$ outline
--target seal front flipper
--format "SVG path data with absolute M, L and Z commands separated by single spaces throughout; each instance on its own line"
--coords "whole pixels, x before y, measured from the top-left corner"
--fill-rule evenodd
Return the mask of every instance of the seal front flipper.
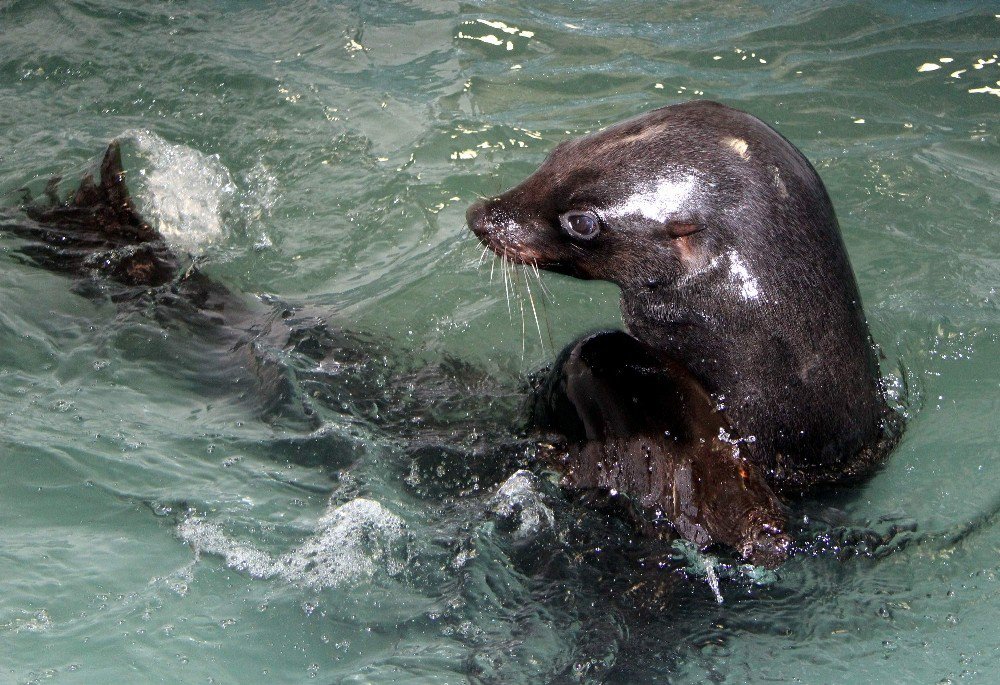
M 173 281 L 180 268 L 180 262 L 161 235 L 139 215 L 127 189 L 118 141 L 111 141 L 99 166 L 99 182 L 90 172 L 84 176 L 79 186 L 66 201 L 44 205 L 26 201 L 23 208 L 29 219 L 7 226 L 14 234 L 31 241 L 19 250 L 38 265 L 51 270 L 82 275 L 95 274 L 104 276 L 127 286 L 159 286 Z M 50 182 L 46 187 L 45 196 L 51 199 L 56 198 L 54 183 Z
M 660 534 L 665 524 L 675 535 L 703 548 L 716 544 L 730 548 L 748 563 L 773 569 L 785 561 L 792 549 L 792 540 L 788 532 L 784 507 L 753 464 L 743 459 L 724 440 L 707 442 L 697 447 L 680 445 L 650 436 L 633 436 L 629 438 L 571 445 L 560 457 L 557 467 L 563 475 L 563 485 L 578 490 L 595 490 L 626 499 L 621 505 L 639 525 L 639 529 L 646 534 Z
M 627 498 L 654 526 L 665 522 L 678 535 L 702 547 L 715 543 L 730 547 L 750 563 L 771 567 L 779 565 L 789 554 L 790 538 L 786 532 L 785 509 L 757 468 L 740 453 L 740 443 L 730 438 L 729 426 L 711 398 L 689 372 L 622 331 L 599 333 L 582 339 L 565 350 L 535 398 L 533 409 L 535 428 L 565 435 L 566 444 L 552 463 L 563 476 L 563 484 L 574 489 L 603 491 Z

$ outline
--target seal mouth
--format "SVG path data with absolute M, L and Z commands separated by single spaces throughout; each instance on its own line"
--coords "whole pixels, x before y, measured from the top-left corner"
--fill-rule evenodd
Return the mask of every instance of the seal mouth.
M 515 264 L 522 264 L 539 268 L 546 268 L 550 265 L 542 256 L 533 250 L 522 245 L 512 244 L 505 244 L 489 232 L 482 234 L 474 230 L 479 241 L 503 260 Z

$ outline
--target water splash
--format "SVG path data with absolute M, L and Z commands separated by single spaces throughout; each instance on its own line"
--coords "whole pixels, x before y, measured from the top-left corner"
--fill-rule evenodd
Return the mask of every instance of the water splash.
M 195 149 L 183 145 L 170 143 L 151 131 L 134 128 L 121 134 L 117 139 L 130 144 L 141 165 L 137 171 L 140 183 L 134 184 L 133 190 L 143 217 L 152 224 L 175 250 L 197 256 L 203 253 L 206 247 L 225 238 L 224 217 L 238 190 L 229 171 L 216 155 L 207 155 Z
M 43 608 L 35 610 L 21 609 L 16 613 L 20 614 L 11 621 L 0 623 L 0 632 L 9 633 L 32 632 L 30 633 L 45 632 L 51 629 L 53 622 L 46 609 Z
M 685 571 L 694 577 L 703 577 L 712 592 L 717 603 L 722 604 L 724 600 L 721 591 L 717 569 L 724 572 L 730 570 L 720 564 L 716 557 L 706 553 L 696 545 L 686 540 L 675 540 L 672 545 L 680 560 L 684 562 L 686 566 Z
M 714 560 L 707 556 L 704 560 L 704 565 L 707 582 L 714 595 L 715 599 L 718 604 L 723 604 L 724 600 L 720 590 L 718 577 L 715 571 L 715 565 Z
M 511 535 L 514 539 L 521 540 L 536 537 L 541 531 L 555 529 L 555 519 L 552 509 L 545 504 L 538 477 L 528 471 L 522 469 L 514 473 L 500 486 L 490 502 L 490 511 L 496 519 L 505 523 L 511 530 Z
M 198 516 L 185 517 L 177 526 L 178 536 L 197 551 L 222 557 L 226 566 L 256 578 L 279 578 L 288 582 L 317 589 L 342 586 L 372 579 L 381 574 L 397 576 L 407 567 L 409 560 L 409 535 L 404 521 L 377 501 L 358 497 L 340 506 L 330 508 L 318 521 L 318 532 L 299 547 L 276 558 L 252 545 L 230 537 L 217 525 Z
M 240 218 L 245 224 L 245 230 L 253 239 L 254 249 L 261 250 L 271 247 L 273 243 L 266 229 L 278 200 L 278 186 L 276 177 L 262 160 L 258 160 L 243 176 L 246 188 L 239 200 Z

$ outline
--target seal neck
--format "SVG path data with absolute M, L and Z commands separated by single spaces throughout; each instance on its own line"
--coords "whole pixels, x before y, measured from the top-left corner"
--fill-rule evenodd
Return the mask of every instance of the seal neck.
M 772 482 L 799 481 L 802 473 L 817 473 L 847 462 L 881 434 L 886 409 L 873 352 L 864 321 L 851 320 L 861 309 L 824 311 L 822 319 L 802 317 L 790 323 L 764 307 L 748 310 L 740 317 L 695 306 L 689 301 L 677 304 L 666 293 L 652 289 L 645 292 L 623 292 L 621 303 L 624 321 L 630 333 L 650 348 L 688 368 L 722 408 L 737 434 L 747 442 Z

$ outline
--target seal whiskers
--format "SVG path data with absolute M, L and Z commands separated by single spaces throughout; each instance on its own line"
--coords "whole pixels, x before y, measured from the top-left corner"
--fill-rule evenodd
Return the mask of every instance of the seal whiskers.
M 522 271 L 524 278 L 525 285 L 531 308 L 539 337 L 540 344 L 544 352 L 544 342 L 533 295 L 530 286 L 527 265 L 522 265 Z
M 511 304 L 510 292 L 509 273 L 507 268 L 508 264 L 505 253 L 500 260 L 502 275 L 505 289 L 505 293 L 509 317 L 509 321 L 513 324 L 513 312 Z
M 477 262 L 476 267 L 477 269 L 481 267 L 490 249 L 486 246 L 483 247 L 481 254 Z

